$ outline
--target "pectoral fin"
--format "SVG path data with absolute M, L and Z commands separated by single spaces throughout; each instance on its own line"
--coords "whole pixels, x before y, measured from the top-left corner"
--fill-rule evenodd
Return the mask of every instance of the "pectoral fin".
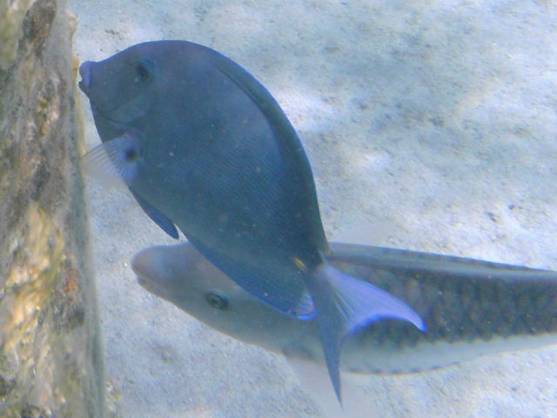
M 101 180 L 105 185 L 112 186 L 116 186 L 121 185 L 122 181 L 129 186 L 133 183 L 136 178 L 138 170 L 138 163 L 141 157 L 140 146 L 139 140 L 133 133 L 126 133 L 121 136 L 110 140 L 98 145 L 88 152 L 82 159 L 85 170 L 92 176 Z

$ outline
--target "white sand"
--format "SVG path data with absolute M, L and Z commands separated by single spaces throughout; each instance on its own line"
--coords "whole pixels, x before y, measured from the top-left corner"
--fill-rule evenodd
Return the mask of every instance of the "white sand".
M 101 0 L 93 2 L 73 0 L 70 5 L 80 20 L 75 45 L 81 60 L 98 60 L 139 41 L 169 38 L 191 40 L 216 48 L 245 66 L 271 90 L 300 132 L 316 176 L 323 218 L 330 238 L 452 254 L 557 269 L 557 7 L 553 1 L 401 1 L 395 0 L 325 1 Z M 97 184 L 89 184 L 90 216 L 108 374 L 120 391 L 123 417 L 283 417 L 318 416 L 316 403 L 306 396 L 283 359 L 214 333 L 169 304 L 150 295 L 137 284 L 128 263 L 134 253 L 145 246 L 171 241 L 146 217 L 127 193 L 105 191 Z M 447 370 L 412 376 L 366 379 L 363 389 L 371 406 L 369 417 L 554 417 L 557 412 L 557 349 L 549 347 L 538 350 L 490 357 Z M 99 141 L 89 116 L 86 139 L 91 147 Z

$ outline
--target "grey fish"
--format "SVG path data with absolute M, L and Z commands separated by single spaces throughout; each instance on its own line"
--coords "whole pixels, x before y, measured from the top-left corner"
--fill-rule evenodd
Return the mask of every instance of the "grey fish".
M 337 243 L 332 243 L 329 261 L 343 272 L 366 280 L 415 306 L 416 311 L 428 324 L 428 332 L 423 334 L 407 323 L 399 321 L 379 321 L 347 340 L 343 350 L 340 365 L 342 370 L 353 373 L 372 374 L 410 373 L 443 367 L 491 353 L 538 347 L 547 344 L 557 343 L 557 272 L 441 255 L 386 248 Z M 246 292 L 215 267 L 189 244 L 151 247 L 136 254 L 131 264 L 139 283 L 148 291 L 170 302 L 207 325 L 241 341 L 260 346 L 271 351 L 320 363 L 323 359 L 318 328 L 313 321 L 299 321 L 280 314 Z
M 184 41 L 160 41 L 135 45 L 103 61 L 82 63 L 80 87 L 89 97 L 98 132 L 104 144 L 89 155 L 102 172 L 115 167 L 147 214 L 171 235 L 175 235 L 174 224 L 182 231 L 195 248 L 245 290 L 282 313 L 301 320 L 316 319 L 331 380 L 340 401 L 340 384 L 338 361 L 343 340 L 355 331 L 377 320 L 391 318 L 409 322 L 421 330 L 426 329 L 423 321 L 406 303 L 370 283 L 346 275 L 327 262 L 328 246 L 321 220 L 312 172 L 300 140 L 281 108 L 268 91 L 243 68 L 214 50 Z

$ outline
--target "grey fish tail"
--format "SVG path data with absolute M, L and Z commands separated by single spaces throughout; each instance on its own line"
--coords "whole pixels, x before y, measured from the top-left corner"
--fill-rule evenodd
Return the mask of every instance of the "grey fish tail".
M 404 302 L 396 298 L 387 292 L 365 281 L 346 275 L 329 264 L 325 263 L 316 269 L 312 276 L 308 278 L 307 285 L 314 302 L 317 313 L 317 320 L 328 372 L 338 400 L 342 405 L 341 387 L 339 367 L 342 344 L 346 338 L 373 322 L 386 318 L 398 319 L 409 322 L 424 332 L 426 327 L 420 316 Z

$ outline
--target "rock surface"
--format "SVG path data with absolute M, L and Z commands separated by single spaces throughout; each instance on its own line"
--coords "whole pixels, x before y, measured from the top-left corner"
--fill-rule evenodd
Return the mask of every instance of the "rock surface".
M 1 0 L 0 5 L 0 417 L 104 417 L 104 378 L 96 306 L 95 289 L 88 261 L 86 215 L 83 202 L 82 182 L 78 164 L 78 150 L 82 142 L 82 129 L 76 115 L 75 67 L 72 62 L 71 36 L 76 22 L 66 12 L 63 0 Z

